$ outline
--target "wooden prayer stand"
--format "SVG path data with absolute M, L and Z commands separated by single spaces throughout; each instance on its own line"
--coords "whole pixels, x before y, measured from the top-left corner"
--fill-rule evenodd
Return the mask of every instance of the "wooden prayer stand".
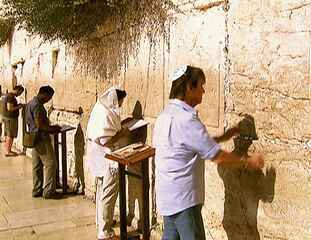
M 57 168 L 56 175 L 56 184 L 60 185 L 59 184 L 59 145 L 61 146 L 61 150 L 62 172 L 62 192 L 67 194 L 67 151 L 66 134 L 68 131 L 73 130 L 76 128 L 67 125 L 63 125 L 59 132 L 52 133 L 54 140 L 54 150 L 56 161 L 56 170 Z M 61 135 L 61 140 L 59 143 L 59 135 Z
M 138 178 L 142 180 L 142 192 L 143 196 L 142 209 L 141 218 L 143 225 L 143 240 L 150 240 L 150 232 L 149 209 L 149 158 L 154 156 L 155 152 L 155 149 L 147 145 L 143 145 L 140 149 L 138 148 L 136 152 L 126 157 L 119 156 L 113 153 L 109 154 L 106 154 L 105 158 L 118 162 L 119 174 L 119 200 L 120 222 L 120 240 L 127 240 L 128 238 L 127 228 L 126 209 L 126 180 L 125 175 L 129 175 Z M 132 173 L 126 170 L 125 167 L 132 164 L 138 163 L 141 162 L 141 176 L 137 174 Z

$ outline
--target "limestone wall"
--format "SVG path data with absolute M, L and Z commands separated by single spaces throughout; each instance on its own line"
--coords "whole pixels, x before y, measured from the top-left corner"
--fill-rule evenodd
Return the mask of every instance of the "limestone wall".
M 170 85 L 169 78 L 174 68 L 180 64 L 190 64 L 200 66 L 207 75 L 206 92 L 199 110 L 200 117 L 213 135 L 222 133 L 224 129 L 237 123 L 245 113 L 251 114 L 255 119 L 259 140 L 254 142 L 251 151 L 261 151 L 264 155 L 268 166 L 261 172 L 229 171 L 218 168 L 210 162 L 206 162 L 206 201 L 203 211 L 207 239 L 225 239 L 232 240 L 255 239 L 311 239 L 310 201 L 311 197 L 311 116 L 310 112 L 311 82 L 310 72 L 311 52 L 311 3 L 306 0 L 273 1 L 263 0 L 248 0 L 216 1 L 204 0 L 200 1 L 177 1 L 183 12 L 171 14 L 171 18 L 169 35 L 155 45 L 150 45 L 148 39 L 142 40 L 140 54 L 130 59 L 127 69 L 119 76 L 104 82 L 90 77 L 83 71 L 74 69 L 74 58 L 71 49 L 58 42 L 42 43 L 38 37 L 29 36 L 22 30 L 15 31 L 11 45 L 7 45 L 0 49 L 0 81 L 3 89 L 11 87 L 11 69 L 10 64 L 18 62 L 22 57 L 26 62 L 18 65 L 17 80 L 27 88 L 27 94 L 21 97 L 21 101 L 29 100 L 33 97 L 40 85 L 49 84 L 55 88 L 56 93 L 51 104 L 51 119 L 55 122 L 67 123 L 80 128 L 68 136 L 70 145 L 68 153 L 71 168 L 70 174 L 73 178 L 81 180 L 79 173 L 84 172 L 83 179 L 87 196 L 93 198 L 94 182 L 81 160 L 84 151 L 82 142 L 89 113 L 99 94 L 112 85 L 118 85 L 124 87 L 128 93 L 123 110 L 123 116 L 130 115 L 136 102 L 140 102 L 144 116 L 150 122 L 148 140 L 150 144 L 154 121 L 167 102 Z M 161 228 L 161 217 L 157 216 L 154 203 L 154 176 L 151 170 L 151 206 L 154 229 L 151 234 L 155 239 L 159 239 Z M 232 143 L 228 143 L 225 148 L 232 151 Z M 83 110 L 83 114 L 76 114 L 80 106 Z M 55 62 L 56 51 L 58 56 Z
M 311 6 L 309 1 L 251 1 L 232 1 L 228 17 L 230 25 L 228 30 L 229 40 L 230 73 L 228 94 L 226 94 L 226 118 L 230 123 L 234 122 L 238 113 L 249 113 L 254 116 L 259 137 L 259 141 L 254 144 L 254 149 L 264 153 L 267 164 L 275 167 L 276 171 L 274 194 L 268 202 L 259 201 L 258 216 L 258 228 L 262 239 L 311 239 L 311 217 L 306 213 L 310 211 L 309 201 L 311 192 L 310 183 L 311 151 L 310 147 L 311 95 L 310 57 L 311 37 Z M 248 211 L 252 203 L 247 203 L 249 195 L 243 196 L 243 192 L 241 198 L 245 200 L 247 208 L 242 207 L 248 217 L 244 220 L 250 219 L 251 215 Z M 266 186 L 273 183 L 273 177 L 270 171 L 266 177 Z M 239 182 L 244 186 L 243 178 Z

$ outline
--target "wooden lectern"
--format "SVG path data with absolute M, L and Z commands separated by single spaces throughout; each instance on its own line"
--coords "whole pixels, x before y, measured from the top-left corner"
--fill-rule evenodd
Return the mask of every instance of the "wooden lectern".
M 140 213 L 143 226 L 143 240 L 150 240 L 150 232 L 149 209 L 149 161 L 150 157 L 153 157 L 155 153 L 155 149 L 145 144 L 147 133 L 147 127 L 148 126 L 144 125 L 132 131 L 131 132 L 130 136 L 127 140 L 128 145 L 109 154 L 106 154 L 105 158 L 118 162 L 119 174 L 119 199 L 120 221 L 120 240 L 128 240 L 126 212 L 127 209 L 126 204 L 126 180 L 125 176 L 128 175 L 138 178 L 142 180 L 142 193 L 143 197 L 142 208 L 143 213 Z M 141 174 L 137 174 L 126 170 L 126 166 L 137 163 L 141 163 Z
M 56 161 L 56 169 L 57 167 L 56 174 L 56 184 L 60 186 L 59 179 L 59 152 L 59 144 L 61 147 L 61 156 L 62 176 L 62 191 L 64 194 L 67 193 L 67 187 L 68 189 L 67 182 L 67 150 L 66 133 L 77 128 L 66 125 L 61 126 L 61 127 L 60 131 L 52 133 L 54 142 L 54 150 Z M 61 140 L 59 143 L 59 134 L 61 136 Z

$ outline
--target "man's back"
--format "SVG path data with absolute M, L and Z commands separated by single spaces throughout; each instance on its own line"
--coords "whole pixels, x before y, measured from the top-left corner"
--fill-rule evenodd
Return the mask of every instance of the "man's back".
M 17 105 L 17 100 L 14 94 L 10 93 L 7 93 L 2 97 L 3 105 L 2 104 L 3 110 L 3 116 L 9 118 L 17 118 L 19 115 L 19 110 L 9 111 L 8 105 L 13 105 L 11 106 L 16 107 Z
M 40 136 L 44 137 L 48 136 L 48 133 L 38 128 L 37 124 L 36 119 L 41 118 L 42 118 L 41 121 L 48 121 L 47 114 L 47 113 L 43 105 L 37 96 L 36 96 L 30 101 L 29 101 L 26 107 L 25 118 L 26 118 L 26 122 L 28 129 L 29 132 L 39 132 L 40 134 Z
M 198 204 L 203 204 L 204 200 L 204 162 L 202 159 L 212 158 L 219 150 L 219 146 L 208 134 L 204 126 L 198 118 L 195 109 L 191 107 L 181 100 L 173 99 L 161 114 L 155 123 L 153 143 L 156 148 L 155 162 L 156 168 L 156 178 L 157 204 L 160 214 L 166 216 L 171 215 Z

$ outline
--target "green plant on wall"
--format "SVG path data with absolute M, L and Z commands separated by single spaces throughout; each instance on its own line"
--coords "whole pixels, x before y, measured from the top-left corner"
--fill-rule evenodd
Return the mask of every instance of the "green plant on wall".
M 122 68 L 126 66 L 129 56 L 137 53 L 142 36 L 147 35 L 153 42 L 157 36 L 166 35 L 165 25 L 168 15 L 168 11 L 174 7 L 173 3 L 169 0 L 2 0 L 7 16 L 12 16 L 16 19 L 17 23 L 25 29 L 31 34 L 39 35 L 45 41 L 61 40 L 69 46 L 73 47 L 78 65 L 85 67 L 95 76 L 99 76 L 103 79 L 107 78 Z
M 96 30 L 97 25 L 102 24 L 107 16 L 109 16 L 106 1 L 101 0 L 97 1 L 56 0 L 55 0 L 3 0 L 4 9 L 8 9 L 5 14 L 14 17 L 19 24 L 31 34 L 37 34 L 44 40 L 52 40 L 59 39 L 63 41 L 72 43 L 78 41 L 83 37 L 87 36 Z
M 11 35 L 15 25 L 15 22 L 13 18 L 1 18 L 0 16 L 0 47 L 4 45 L 9 39 Z
M 141 0 L 142 1 L 131 0 L 123 10 L 123 14 L 115 14 L 109 19 L 107 23 L 97 27 L 96 32 L 81 41 L 74 48 L 75 55 L 79 57 L 75 61 L 81 66 L 85 66 L 85 63 L 89 63 L 87 66 L 88 71 L 103 79 L 110 79 L 117 73 L 127 68 L 130 56 L 135 58 L 141 50 L 142 40 L 148 40 L 150 45 L 155 45 L 158 40 L 167 37 L 168 33 L 167 23 L 168 15 L 168 11 L 173 5 L 166 3 L 164 4 L 162 0 L 155 0 L 151 1 Z

